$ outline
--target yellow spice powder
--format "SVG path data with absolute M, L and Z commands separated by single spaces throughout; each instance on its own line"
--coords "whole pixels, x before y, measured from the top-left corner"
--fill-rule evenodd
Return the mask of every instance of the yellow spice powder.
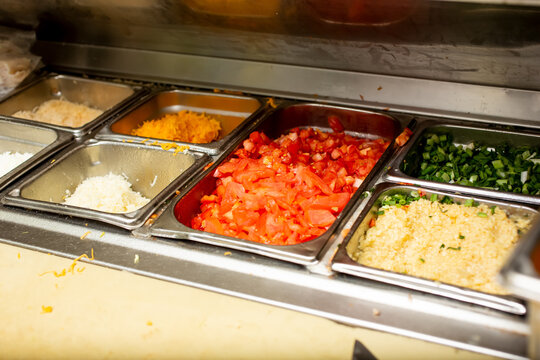
M 165 139 L 175 141 L 180 141 L 194 143 L 208 143 L 218 138 L 221 127 L 219 121 L 204 114 L 184 110 L 174 114 L 166 114 L 162 117 L 158 119 L 145 121 L 137 128 L 133 130 L 131 134 L 136 136 Z

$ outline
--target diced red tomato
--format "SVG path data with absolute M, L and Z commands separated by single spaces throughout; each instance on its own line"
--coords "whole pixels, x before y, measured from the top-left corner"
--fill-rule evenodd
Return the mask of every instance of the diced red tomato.
M 397 137 L 395 141 L 398 146 L 402 146 L 406 144 L 412 134 L 412 132 L 409 128 L 405 128 L 401 134 Z
M 334 132 L 342 132 L 344 131 L 344 127 L 338 117 L 334 115 L 332 115 L 328 117 L 328 121 L 329 125 Z
M 390 143 L 384 140 L 362 139 L 345 134 L 338 118 L 329 117 L 329 122 L 335 133 L 326 133 L 311 128 L 303 129 L 297 128 L 275 140 L 270 140 L 263 132 L 253 132 L 234 153 L 230 159 L 215 169 L 216 187 L 214 192 L 201 198 L 200 213 L 192 219 L 191 226 L 195 229 L 273 245 L 291 245 L 311 240 L 323 234 L 331 225 L 344 208 L 358 186 L 358 182 L 364 179 Z

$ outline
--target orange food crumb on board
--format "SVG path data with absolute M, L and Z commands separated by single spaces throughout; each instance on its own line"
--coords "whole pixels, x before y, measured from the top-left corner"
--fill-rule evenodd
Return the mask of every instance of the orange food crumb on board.
M 91 232 L 92 231 L 88 231 L 84 233 L 80 238 L 82 240 L 86 238 Z
M 185 110 L 183 110 L 175 114 L 166 114 L 158 119 L 144 121 L 138 128 L 132 130 L 131 135 L 154 138 L 195 143 L 208 143 L 218 138 L 221 127 L 219 121 L 207 115 Z
M 46 306 L 42 305 L 42 309 L 41 314 L 50 313 L 54 310 L 53 309 L 52 306 Z
M 18 258 L 19 260 L 21 258 L 21 254 L 19 252 L 17 256 Z
M 92 247 L 91 250 L 91 257 L 87 257 L 89 256 L 87 254 L 83 254 L 76 258 L 72 263 L 67 269 L 65 267 L 61 272 L 53 271 L 48 271 L 41 274 L 39 275 L 42 276 L 51 273 L 56 277 L 60 277 L 65 276 L 69 273 L 74 274 L 76 266 L 79 260 L 83 258 L 85 258 L 91 261 L 95 259 L 94 255 L 94 251 Z M 80 271 L 78 267 L 76 271 L 81 272 L 86 268 L 82 268 Z
M 376 89 L 379 91 L 382 90 L 382 86 L 380 86 Z
M 224 253 L 225 256 L 229 256 L 233 254 L 232 253 L 228 251 Z

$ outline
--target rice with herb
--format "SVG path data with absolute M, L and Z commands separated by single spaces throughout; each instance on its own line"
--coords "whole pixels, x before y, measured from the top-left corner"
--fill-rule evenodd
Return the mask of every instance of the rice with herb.
M 356 261 L 363 265 L 415 276 L 495 294 L 506 294 L 507 292 L 495 282 L 496 275 L 519 238 L 519 233 L 530 227 L 531 218 L 509 217 L 506 212 L 497 207 L 489 207 L 485 205 L 471 206 L 456 204 L 446 204 L 421 198 L 404 206 L 385 206 L 381 208 L 374 225 L 359 237 L 357 249 L 349 249 L 349 255 Z

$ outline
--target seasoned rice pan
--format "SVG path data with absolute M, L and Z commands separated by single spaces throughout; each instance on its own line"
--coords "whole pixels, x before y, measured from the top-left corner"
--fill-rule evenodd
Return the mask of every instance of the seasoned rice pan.
M 31 153 L 34 155 L 27 160 L 0 177 L 0 190 L 6 186 L 53 153 L 68 144 L 73 136 L 69 133 L 57 130 L 47 128 L 37 125 L 32 125 L 14 122 L 14 121 L 0 119 L 0 153 L 8 152 Z
M 421 179 L 414 175 L 418 170 L 423 154 L 419 146 L 424 134 L 450 134 L 453 138 L 454 145 L 467 145 L 473 143 L 485 145 L 489 148 L 496 149 L 502 145 L 507 144 L 512 147 L 527 146 L 540 147 L 540 133 L 522 130 L 519 131 L 478 125 L 471 125 L 464 122 L 445 122 L 432 120 L 420 123 L 409 142 L 399 151 L 394 159 L 388 172 L 387 179 L 391 181 L 416 184 L 420 186 L 471 194 L 488 197 L 492 197 L 509 201 L 516 201 L 540 205 L 540 196 L 533 196 L 520 193 L 469 186 L 446 182 L 439 182 Z
M 194 152 L 176 153 L 156 147 L 104 141 L 89 140 L 81 144 L 77 144 L 67 149 L 53 161 L 37 170 L 28 178 L 11 188 L 2 200 L 3 204 L 102 221 L 128 229 L 140 227 L 144 222 L 166 198 L 191 177 L 196 175 L 210 159 L 207 155 Z M 132 185 L 132 189 L 151 201 L 135 211 L 124 213 L 112 213 L 63 204 L 68 191 L 71 195 L 81 182 L 89 177 L 102 176 L 111 173 L 124 176 Z
M 510 295 L 496 295 L 471 289 L 430 280 L 401 273 L 379 269 L 359 264 L 351 258 L 348 252 L 356 248 L 361 236 L 369 229 L 370 225 L 381 205 L 382 200 L 386 195 L 401 194 L 408 194 L 412 191 L 420 191 L 426 194 L 428 200 L 432 194 L 437 194 L 439 198 L 447 195 L 456 202 L 463 203 L 472 197 L 436 190 L 419 189 L 418 187 L 397 185 L 389 183 L 383 183 L 378 185 L 373 195 L 337 252 L 332 262 L 332 269 L 339 272 L 395 285 L 473 304 L 484 306 L 506 312 L 517 314 L 524 314 L 526 309 L 522 301 Z M 478 197 L 473 198 L 480 204 L 485 204 L 489 206 L 496 206 L 510 214 L 518 215 L 526 217 L 535 217 L 537 213 L 535 209 L 521 204 L 504 202 L 499 200 L 490 200 Z
M 39 124 L 47 127 L 71 132 L 76 136 L 82 136 L 98 126 L 110 116 L 143 92 L 141 88 L 118 83 L 95 80 L 73 76 L 51 74 L 39 79 L 18 91 L 0 103 L 0 114 L 10 117 L 19 110 L 31 111 L 47 101 L 55 99 L 60 99 L 88 106 L 103 111 L 100 116 L 78 127 L 73 127 L 50 124 L 31 120 L 19 119 L 20 121 L 32 124 Z
M 179 200 L 171 203 L 165 211 L 150 228 L 151 235 L 180 239 L 187 239 L 250 252 L 301 264 L 316 263 L 318 254 L 332 235 L 341 220 L 352 207 L 360 196 L 364 187 L 379 169 L 389 156 L 393 146 L 391 144 L 363 183 L 353 196 L 336 220 L 324 234 L 310 241 L 294 245 L 269 245 L 192 229 L 190 226 L 191 220 L 199 211 L 202 196 L 211 194 L 216 187 L 216 179 L 213 175 L 214 171 L 219 164 L 216 164 L 205 172 L 196 184 L 179 195 Z M 328 122 L 328 116 L 335 115 L 340 118 L 346 131 L 359 136 L 368 138 L 381 137 L 391 140 L 400 132 L 400 124 L 391 117 L 385 115 L 353 109 L 315 104 L 297 104 L 282 107 L 266 117 L 258 125 L 255 130 L 263 132 L 271 138 L 276 138 L 296 127 L 313 127 L 329 131 Z M 250 134 L 246 133 L 235 142 L 235 148 Z
M 121 114 L 113 123 L 106 126 L 95 136 L 101 139 L 124 140 L 142 140 L 146 138 L 131 135 L 132 130 L 140 126 L 144 121 L 157 119 L 166 114 L 172 114 L 184 110 L 207 114 L 220 122 L 221 130 L 218 139 L 207 144 L 199 144 L 176 141 L 179 145 L 187 145 L 192 149 L 214 155 L 222 152 L 241 131 L 244 126 L 254 118 L 261 106 L 257 99 L 248 97 L 213 93 L 178 90 L 161 90 L 152 93 L 142 99 Z M 172 141 L 165 139 L 155 139 L 165 141 Z

